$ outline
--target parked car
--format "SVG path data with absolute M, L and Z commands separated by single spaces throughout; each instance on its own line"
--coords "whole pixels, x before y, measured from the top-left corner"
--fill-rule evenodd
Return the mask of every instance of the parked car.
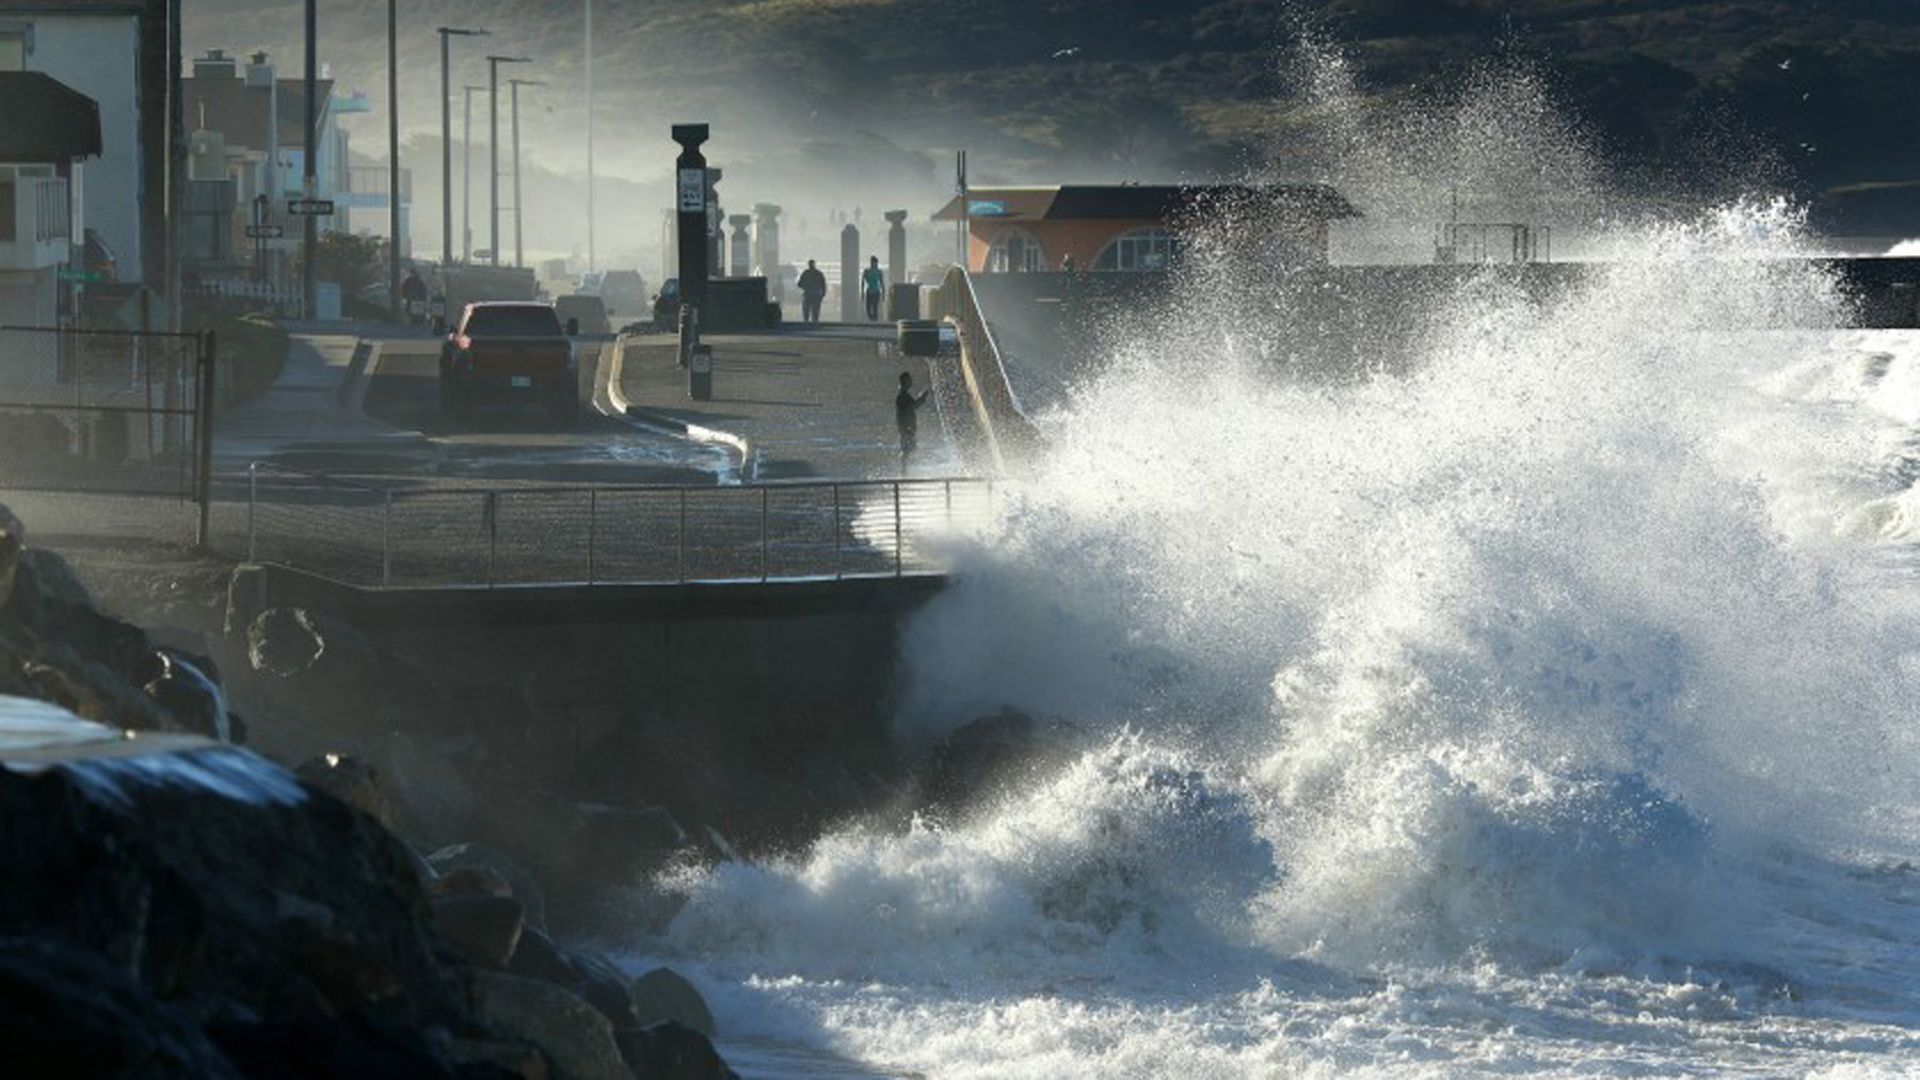
M 610 270 L 604 272 L 594 292 L 602 299 L 609 315 L 625 315 L 631 318 L 643 314 L 647 309 L 648 297 L 643 277 L 635 270 Z
M 569 426 L 577 421 L 579 410 L 578 371 L 572 345 L 553 306 L 536 302 L 487 301 L 468 303 L 442 347 L 439 365 L 439 399 L 442 412 L 460 427 L 471 423 L 475 406 L 484 401 L 540 404 L 556 422 Z
M 598 335 L 610 334 L 612 329 L 607 308 L 600 296 L 570 294 L 559 297 L 555 304 L 556 314 L 568 324 L 571 332 Z
M 652 317 L 655 330 L 663 332 L 674 331 L 678 325 L 678 311 L 680 303 L 678 278 L 668 278 L 663 283 L 659 294 L 652 299 Z

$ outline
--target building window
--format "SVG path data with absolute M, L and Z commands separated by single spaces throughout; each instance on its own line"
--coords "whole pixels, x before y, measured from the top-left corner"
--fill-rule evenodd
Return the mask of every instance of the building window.
M 1002 233 L 994 240 L 987 259 L 986 269 L 991 272 L 1036 272 L 1044 269 L 1044 252 L 1037 238 L 1025 229 L 1013 228 Z
M 1113 240 L 1103 249 L 1093 265 L 1093 269 L 1099 271 L 1150 272 L 1168 270 L 1177 255 L 1178 243 L 1172 232 L 1159 228 L 1143 228 L 1130 231 Z
M 0 243 L 14 242 L 17 238 L 16 234 L 18 213 L 16 202 L 18 188 L 16 179 L 11 170 L 0 170 Z
M 0 23 L 0 71 L 15 72 L 27 70 L 27 61 L 32 52 L 32 31 L 30 25 L 16 22 Z

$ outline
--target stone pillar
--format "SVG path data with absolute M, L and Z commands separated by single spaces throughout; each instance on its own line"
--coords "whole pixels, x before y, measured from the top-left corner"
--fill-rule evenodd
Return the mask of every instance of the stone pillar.
M 754 232 L 752 261 L 757 272 L 768 278 L 771 298 L 784 303 L 784 278 L 780 266 L 778 217 L 783 209 L 776 204 L 760 203 L 754 207 L 756 222 Z
M 754 218 L 748 214 L 735 214 L 729 216 L 728 221 L 733 230 L 731 238 L 732 276 L 745 278 L 750 275 L 750 237 L 749 230 Z
M 710 135 L 706 124 L 673 125 L 672 138 L 683 147 L 676 163 L 676 241 L 678 256 L 678 274 L 681 303 L 698 308 L 704 307 L 706 298 L 706 281 L 709 275 L 709 247 L 706 241 L 708 204 L 713 192 L 705 159 L 698 148 Z
M 843 227 L 841 235 L 841 265 L 842 321 L 851 323 L 861 321 L 862 317 L 859 277 L 861 272 L 859 231 L 856 225 L 849 223 Z
M 907 283 L 907 244 L 904 223 L 909 213 L 903 210 L 885 211 L 885 219 L 889 223 L 888 244 L 888 285 L 897 286 Z
M 717 194 L 717 184 L 723 179 L 723 170 L 717 167 L 706 170 L 707 188 L 707 206 L 706 237 L 710 277 L 724 276 L 726 268 L 725 235 L 724 227 L 725 215 Z

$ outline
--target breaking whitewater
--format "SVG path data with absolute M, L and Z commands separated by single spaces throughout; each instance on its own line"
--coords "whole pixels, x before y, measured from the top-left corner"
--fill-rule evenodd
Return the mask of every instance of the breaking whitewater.
M 1194 244 L 1184 280 L 1190 302 L 1129 333 L 1041 416 L 1051 448 L 987 535 L 956 539 L 957 581 L 910 629 L 901 739 L 918 745 L 1006 704 L 1057 724 L 1078 750 L 971 816 L 904 829 L 846 827 L 783 863 L 731 863 L 676 881 L 688 903 L 661 935 L 628 943 L 699 977 L 746 1073 L 960 1078 L 1560 1075 L 1905 1075 L 1920 1064 L 1920 332 L 1847 330 L 1846 300 L 1811 262 L 1791 207 L 1751 197 L 1675 221 L 1587 219 L 1594 269 L 1548 297 L 1517 288 L 1510 273 L 1470 274 L 1420 300 L 1422 326 L 1349 379 L 1313 375 L 1316 340 L 1291 323 L 1287 275 L 1261 276 L 1229 240 Z M 1488 198 L 1521 214 L 1595 186 L 1577 148 L 1523 77 L 1494 76 L 1414 120 L 1356 117 L 1335 63 L 1315 89 L 1346 156 L 1325 173 L 1367 209 L 1377 232 L 1432 219 L 1409 175 L 1462 175 L 1466 143 L 1574 164 Z M 1471 134 L 1450 163 L 1387 161 L 1412 125 Z M 1516 176 L 1491 160 L 1478 191 Z

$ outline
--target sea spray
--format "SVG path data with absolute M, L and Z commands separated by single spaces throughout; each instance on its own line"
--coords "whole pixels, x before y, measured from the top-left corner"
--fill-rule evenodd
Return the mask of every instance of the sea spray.
M 1830 275 L 1801 259 L 1802 220 L 1790 205 L 1758 197 L 1666 224 L 1589 223 L 1605 260 L 1545 291 L 1498 267 L 1461 272 L 1419 297 L 1423 318 L 1380 356 L 1334 378 L 1314 364 L 1318 333 L 1290 322 L 1294 290 L 1324 287 L 1325 277 L 1276 269 L 1244 284 L 1246 220 L 1200 230 L 1179 281 L 1187 301 L 1130 324 L 1104 367 L 1043 418 L 1050 446 L 1031 479 L 1002 491 L 1002 518 L 908 631 L 901 738 L 917 746 L 1006 703 L 1094 733 L 1083 759 L 955 826 L 833 833 L 789 861 L 695 874 L 666 947 L 746 986 L 729 998 L 741 1025 L 947 1076 L 1605 1073 L 1810 1070 L 1835 1053 L 1920 1061 L 1920 888 L 1907 864 L 1920 850 L 1912 777 L 1920 774 L 1920 608 L 1909 596 L 1913 549 L 1900 515 L 1915 483 L 1909 410 L 1896 388 L 1920 382 L 1920 340 L 1837 331 L 1848 310 Z M 1470 95 L 1457 116 L 1420 118 L 1421 130 L 1475 131 L 1503 114 Z M 1499 145 L 1551 148 L 1551 110 L 1530 109 Z M 1356 356 L 1385 346 L 1364 320 L 1336 330 Z

